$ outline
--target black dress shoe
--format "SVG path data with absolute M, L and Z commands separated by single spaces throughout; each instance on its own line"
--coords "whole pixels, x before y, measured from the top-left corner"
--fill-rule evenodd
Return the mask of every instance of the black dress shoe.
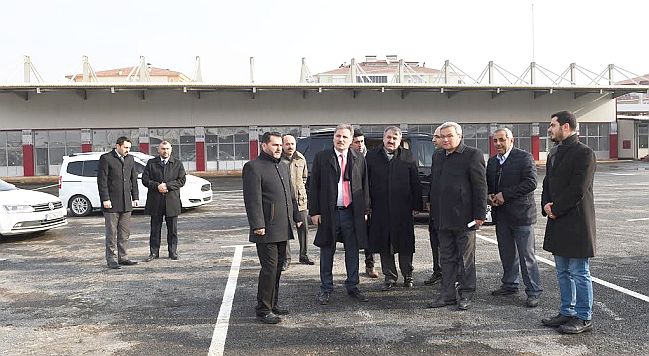
M 382 285 L 381 290 L 384 291 L 388 291 L 392 289 L 395 285 L 395 283 L 393 282 L 386 282 Z
M 118 262 L 119 265 L 128 266 L 133 265 L 137 265 L 138 263 L 137 261 L 127 260 L 122 260 Z
M 170 254 L 169 258 L 172 260 L 178 260 L 179 258 L 177 254 Z
M 367 302 L 370 300 L 358 289 L 356 288 L 348 292 L 348 295 L 354 299 L 355 299 L 361 302 Z
M 329 302 L 330 296 L 330 292 L 320 292 L 318 295 L 318 300 L 321 305 L 327 305 Z
M 145 262 L 150 262 L 155 259 L 158 259 L 159 257 L 159 255 L 157 254 L 153 255 L 155 254 L 150 254 L 145 260 Z
M 468 310 L 471 304 L 469 299 L 464 297 L 463 297 L 458 300 L 458 309 L 461 310 Z
M 591 331 L 593 327 L 591 320 L 583 320 L 573 316 L 572 320 L 571 320 L 564 324 L 559 326 L 558 331 L 565 334 L 578 334 L 584 332 Z
M 432 274 L 429 279 L 427 279 L 424 283 L 424 285 L 433 285 L 441 281 L 442 277 L 442 274 L 437 272 L 436 272 Z
M 303 257 L 299 259 L 299 263 L 301 264 L 310 265 L 314 265 L 315 263 L 307 257 Z
M 121 266 L 116 262 L 108 262 L 108 264 L 107 264 L 109 269 L 121 269 Z
M 273 308 L 272 307 L 272 312 L 277 315 L 287 315 L 290 313 L 288 309 L 280 307 L 281 306 L 277 306 Z
M 514 295 L 518 293 L 519 292 L 518 289 L 504 288 L 500 288 L 491 292 L 491 295 L 496 296 L 501 296 Z
M 528 297 L 526 300 L 526 306 L 530 308 L 534 308 L 538 306 L 539 304 L 540 298 L 537 296 L 528 296 Z
M 266 324 L 276 324 L 280 322 L 281 318 L 277 315 L 271 312 L 270 313 L 263 315 L 257 315 L 256 318 L 259 321 Z
M 560 314 L 550 318 L 545 318 L 541 320 L 542 324 L 546 326 L 553 327 L 557 327 L 569 322 L 570 321 L 575 317 L 571 316 L 567 316 Z
M 411 278 L 405 278 L 403 286 L 406 288 L 412 288 L 414 286 L 413 279 Z
M 429 308 L 438 308 L 450 305 L 454 305 L 457 304 L 456 300 L 445 300 L 441 297 L 435 299 L 431 302 L 427 304 L 428 309 Z
M 285 261 L 282 266 L 281 269 L 281 271 L 285 271 L 289 269 L 290 265 L 290 262 L 289 261 Z

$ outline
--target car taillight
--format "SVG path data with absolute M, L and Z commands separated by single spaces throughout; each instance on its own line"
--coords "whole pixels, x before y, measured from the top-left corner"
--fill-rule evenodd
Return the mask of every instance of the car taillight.
M 62 176 L 59 176 L 58 179 L 58 189 L 60 190 L 62 187 Z

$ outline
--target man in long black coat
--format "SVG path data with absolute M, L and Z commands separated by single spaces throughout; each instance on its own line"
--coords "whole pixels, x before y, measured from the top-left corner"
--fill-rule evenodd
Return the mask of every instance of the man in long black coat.
M 119 269 L 121 265 L 134 265 L 138 263 L 128 259 L 127 249 L 130 232 L 130 219 L 133 206 L 137 206 L 139 197 L 137 177 L 134 159 L 130 154 L 131 142 L 127 137 L 119 137 L 116 142 L 115 149 L 100 156 L 98 167 L 97 184 L 105 220 L 105 256 L 109 269 Z
M 337 242 L 343 242 L 345 250 L 345 264 L 347 272 L 347 278 L 345 282 L 347 293 L 353 298 L 363 302 L 369 299 L 358 290 L 359 278 L 359 248 L 367 247 L 367 227 L 366 222 L 369 211 L 369 199 L 368 184 L 364 157 L 350 148 L 353 130 L 352 125 L 342 124 L 336 128 L 333 140 L 334 146 L 319 152 L 314 157 L 308 198 L 309 210 L 312 220 L 318 227 L 314 242 L 320 249 L 320 273 L 321 285 L 318 300 L 321 305 L 329 304 L 330 295 L 333 290 L 333 259 Z
M 180 189 L 186 183 L 186 173 L 182 162 L 172 156 L 172 145 L 167 141 L 162 141 L 158 147 L 159 155 L 149 160 L 142 175 L 142 184 L 148 188 L 145 213 L 151 215 L 150 228 L 150 254 L 145 261 L 149 262 L 159 257 L 159 252 L 161 241 L 161 234 L 163 216 L 167 227 L 167 240 L 169 259 L 178 260 L 177 247 L 177 218 L 181 211 Z
M 383 290 L 389 290 L 393 288 L 398 278 L 394 254 L 399 254 L 399 267 L 404 280 L 404 287 L 413 287 L 412 269 L 412 261 L 415 248 L 414 220 L 413 216 L 414 212 L 422 210 L 422 190 L 420 185 L 416 163 L 411 151 L 401 146 L 402 133 L 400 128 L 393 126 L 385 128 L 383 139 L 383 144 L 367 153 L 366 158 L 371 205 L 371 213 L 369 229 L 369 237 L 370 251 L 380 253 L 382 270 L 385 277 Z
M 577 122 L 573 113 L 562 111 L 552 115 L 548 135 L 550 139 L 559 144 L 550 151 L 547 162 L 546 175 L 543 181 L 542 205 L 543 215 L 548 217 L 545 233 L 543 249 L 550 252 L 554 255 L 561 300 L 560 312 L 557 316 L 541 320 L 544 325 L 559 328 L 559 332 L 574 334 L 592 330 L 592 312 L 593 294 L 592 283 L 589 267 L 589 259 L 595 255 L 596 232 L 593 187 L 594 174 L 596 169 L 596 160 L 593 150 L 579 141 L 576 131 Z
M 278 306 L 278 291 L 282 265 L 286 257 L 286 247 L 288 239 L 294 239 L 292 226 L 300 227 L 302 223 L 295 199 L 291 188 L 290 175 L 287 165 L 280 163 L 282 152 L 282 135 L 277 132 L 265 132 L 262 137 L 262 150 L 258 158 L 247 162 L 243 169 L 243 197 L 250 228 L 249 241 L 255 243 L 261 267 L 259 276 L 256 311 L 257 319 L 263 323 L 276 324 L 281 321 L 280 315 L 289 314 L 288 310 Z
M 462 130 L 459 124 L 449 121 L 440 126 L 440 137 L 442 149 L 434 151 L 431 178 L 431 213 L 437 229 L 440 246 L 440 257 L 443 271 L 439 297 L 427 305 L 433 308 L 456 304 L 461 311 L 469 308 L 471 299 L 476 287 L 475 252 L 475 230 L 484 222 L 486 215 L 487 189 L 485 174 L 485 164 L 482 152 L 475 148 L 467 146 L 462 142 Z M 458 289 L 459 301 L 456 297 L 455 280 L 459 282 Z

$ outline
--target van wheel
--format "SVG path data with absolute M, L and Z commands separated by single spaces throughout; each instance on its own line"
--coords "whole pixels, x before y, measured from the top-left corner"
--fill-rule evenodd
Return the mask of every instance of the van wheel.
M 92 210 L 92 205 L 88 198 L 82 195 L 75 195 L 70 199 L 69 208 L 72 216 L 78 217 L 85 216 L 89 215 Z

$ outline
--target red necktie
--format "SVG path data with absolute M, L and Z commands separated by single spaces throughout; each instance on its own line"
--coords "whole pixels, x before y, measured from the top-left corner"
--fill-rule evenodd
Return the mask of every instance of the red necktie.
M 351 202 L 350 189 L 350 182 L 345 180 L 344 179 L 344 174 L 346 167 L 345 157 L 341 153 L 339 156 L 341 159 L 341 174 L 340 179 L 342 182 L 343 194 L 342 192 L 343 198 L 343 204 L 344 208 L 349 206 Z

